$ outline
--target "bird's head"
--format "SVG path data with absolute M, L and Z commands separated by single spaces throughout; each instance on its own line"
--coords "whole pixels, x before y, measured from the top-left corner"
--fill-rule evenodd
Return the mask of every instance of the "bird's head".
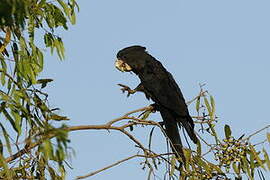
M 117 58 L 115 62 L 115 67 L 119 70 L 123 72 L 127 72 L 132 71 L 137 74 L 137 73 L 140 69 L 144 67 L 145 63 L 145 55 L 147 55 L 146 48 L 141 46 L 139 46 L 135 45 L 137 46 L 132 46 L 125 48 L 121 50 L 117 53 Z

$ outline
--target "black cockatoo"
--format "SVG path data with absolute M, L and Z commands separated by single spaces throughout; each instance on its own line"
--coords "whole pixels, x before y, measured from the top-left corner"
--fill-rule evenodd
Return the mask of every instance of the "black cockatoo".
M 127 72 L 132 71 L 140 78 L 141 82 L 133 91 L 127 86 L 120 84 L 119 85 L 123 87 L 122 90 L 124 91 L 128 91 L 128 96 L 138 91 L 144 92 L 146 97 L 149 99 L 150 98 L 155 102 L 154 106 L 160 113 L 162 117 L 165 127 L 165 131 L 168 137 L 171 142 L 171 147 L 174 153 L 179 157 L 183 157 L 182 145 L 179 133 L 178 126 L 184 127 L 189 136 L 192 141 L 196 144 L 198 140 L 194 131 L 194 123 L 191 117 L 190 117 L 188 109 L 181 91 L 174 79 L 172 75 L 164 68 L 162 64 L 147 52 L 145 47 L 139 46 L 132 46 L 120 50 L 117 54 L 117 59 L 115 65 L 117 69 L 123 72 Z

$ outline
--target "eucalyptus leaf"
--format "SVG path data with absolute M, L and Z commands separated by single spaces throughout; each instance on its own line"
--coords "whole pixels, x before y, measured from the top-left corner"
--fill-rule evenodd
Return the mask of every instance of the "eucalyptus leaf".
M 205 104 L 210 117 L 212 116 L 212 110 L 208 100 L 205 96 L 204 98 L 204 102 Z
M 230 138 L 232 133 L 229 125 L 225 125 L 224 128 L 225 135 L 226 139 L 229 139 Z

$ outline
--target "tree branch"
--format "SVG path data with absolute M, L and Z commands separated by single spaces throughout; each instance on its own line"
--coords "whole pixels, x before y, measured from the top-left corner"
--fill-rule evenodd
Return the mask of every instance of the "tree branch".
M 131 156 L 116 162 L 110 165 L 100 169 L 96 171 L 90 173 L 83 176 L 79 176 L 75 179 L 82 179 L 92 176 L 108 169 L 118 165 L 124 162 L 134 158 L 137 157 L 139 157 L 139 155 L 134 155 L 132 156 Z
M 101 172 L 116 166 L 124 162 L 132 159 L 138 157 L 149 158 L 153 158 L 160 157 L 166 155 L 170 155 L 174 153 L 166 153 L 164 154 L 160 154 L 150 155 L 146 155 L 138 154 L 125 158 L 114 163 L 105 167 L 90 173 L 83 176 L 79 176 L 75 179 L 83 179 L 88 177 L 93 176 Z
M 141 108 L 127 113 L 121 117 L 112 120 L 105 124 L 99 125 L 89 125 L 71 126 L 64 129 L 68 131 L 89 130 L 116 130 L 122 132 L 134 142 L 138 145 L 139 148 L 143 150 L 146 155 L 150 153 L 152 153 L 146 148 L 133 136 L 124 129 L 127 128 L 137 124 L 150 125 L 159 125 L 159 124 L 153 121 L 146 121 L 133 117 L 129 117 L 131 114 L 143 111 L 147 111 L 152 109 L 154 107 L 148 106 L 147 107 Z M 31 144 L 18 151 L 18 152 L 6 158 L 5 161 L 8 163 L 18 158 L 27 153 L 28 153 L 34 148 L 43 143 L 45 139 L 50 139 L 56 136 L 53 132 L 52 134 L 47 134 L 42 137 L 39 141 Z M 122 120 L 129 120 L 133 120 L 134 121 L 128 123 L 121 126 L 113 126 L 113 124 Z
M 244 140 L 248 140 L 253 136 L 257 134 L 266 129 L 270 128 L 270 124 L 268 125 L 267 126 L 263 128 L 258 130 L 247 137 L 248 138 L 242 139 Z

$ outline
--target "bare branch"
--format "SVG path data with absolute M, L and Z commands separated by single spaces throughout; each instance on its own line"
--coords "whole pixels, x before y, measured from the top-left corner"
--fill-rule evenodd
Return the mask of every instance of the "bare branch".
M 139 157 L 139 155 L 134 155 L 129 157 L 116 162 L 110 165 L 100 169 L 96 171 L 90 173 L 83 176 L 79 176 L 75 179 L 82 179 L 92 176 L 108 169 L 118 165 L 124 162 L 134 158 L 137 157 Z
M 90 173 L 83 176 L 79 176 L 75 179 L 83 179 L 88 177 L 93 176 L 101 172 L 116 166 L 124 162 L 132 159 L 137 157 L 150 158 L 154 158 L 163 156 L 168 155 L 174 154 L 172 153 L 164 153 L 166 154 L 162 154 L 150 155 L 149 156 L 138 154 L 125 158 L 114 163 L 105 167 Z
M 206 93 L 208 93 L 208 91 L 204 91 L 201 89 L 200 93 L 198 94 L 200 95 L 198 95 L 191 100 L 186 102 L 187 105 L 189 105 L 193 102 L 198 98 L 204 96 L 205 96 Z
M 270 124 L 265 127 L 259 130 L 258 130 L 247 137 L 248 138 L 242 139 L 244 140 L 248 140 L 253 136 L 261 132 L 266 129 L 270 128 Z

